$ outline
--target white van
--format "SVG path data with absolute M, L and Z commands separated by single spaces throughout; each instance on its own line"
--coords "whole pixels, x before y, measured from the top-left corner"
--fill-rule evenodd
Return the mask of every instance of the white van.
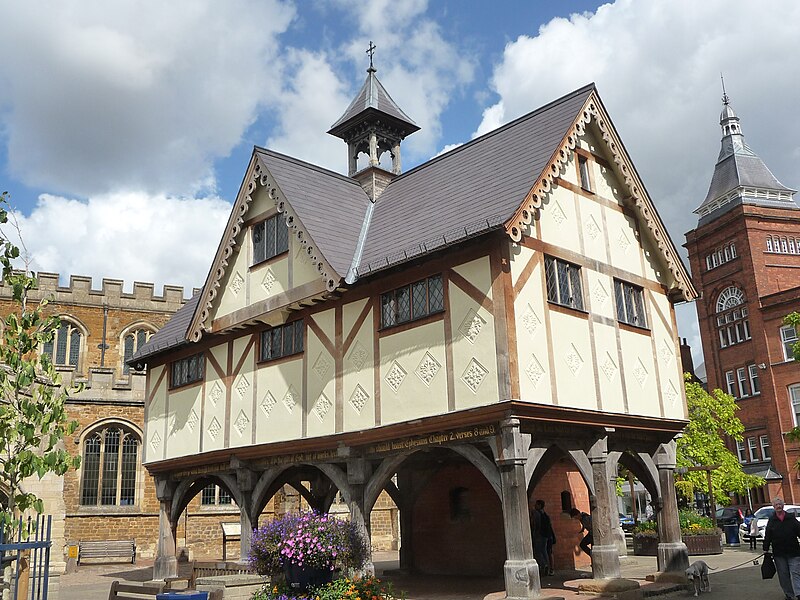
M 774 515 L 775 509 L 771 506 L 767 506 L 758 509 L 754 514 L 754 517 L 757 521 L 758 529 L 757 540 L 764 540 L 764 533 L 767 522 L 770 517 Z M 784 505 L 785 512 L 799 520 L 800 520 L 800 506 L 796 505 Z M 750 539 L 749 526 L 742 523 L 739 528 L 741 540 Z

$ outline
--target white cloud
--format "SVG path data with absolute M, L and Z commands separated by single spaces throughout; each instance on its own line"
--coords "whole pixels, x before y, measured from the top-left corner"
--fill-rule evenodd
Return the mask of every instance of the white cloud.
M 695 227 L 698 218 L 692 212 L 705 197 L 719 149 L 720 71 L 726 74 L 726 84 L 748 142 L 785 185 L 797 188 L 800 182 L 795 169 L 800 150 L 800 119 L 796 119 L 797 99 L 800 94 L 800 63 L 796 41 L 800 4 L 792 0 L 772 0 L 757 3 L 726 0 L 620 0 L 595 12 L 551 20 L 533 37 L 521 36 L 506 46 L 501 62 L 495 66 L 491 84 L 500 99 L 487 108 L 476 134 L 482 133 L 594 80 L 606 106 L 678 247 L 682 244 L 685 232 Z M 696 325 L 684 320 L 682 334 L 690 338 Z
M 4 93 L 0 101 L 0 118 L 7 138 L 10 172 L 28 185 L 83 196 L 129 189 L 147 190 L 152 193 L 190 193 L 212 180 L 212 161 L 229 153 L 256 116 L 260 104 L 271 101 L 276 90 L 270 78 L 270 66 L 278 52 L 277 36 L 286 30 L 294 14 L 292 7 L 277 0 L 240 0 L 221 3 L 210 0 L 179 0 L 168 2 L 114 2 L 66 0 L 43 7 L 28 3 L 0 3 L 0 84 Z
M 229 203 L 217 197 L 185 198 L 130 192 L 96 196 L 84 201 L 45 194 L 41 196 L 30 216 L 17 215 L 24 242 L 32 261 L 30 267 L 35 271 L 59 272 L 65 280 L 70 275 L 87 275 L 93 277 L 95 287 L 99 287 L 102 278 L 125 278 L 125 290 L 130 290 L 133 280 L 156 283 L 157 289 L 164 284 L 183 286 L 186 296 L 190 295 L 192 287 L 202 287 L 231 208 Z

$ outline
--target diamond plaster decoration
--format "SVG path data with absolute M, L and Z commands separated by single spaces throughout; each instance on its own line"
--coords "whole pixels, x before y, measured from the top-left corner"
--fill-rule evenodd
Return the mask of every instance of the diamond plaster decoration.
M 326 352 L 320 352 L 312 368 L 319 378 L 324 381 L 331 367 L 332 363 Z
M 207 431 L 212 440 L 215 440 L 222 430 L 222 428 L 218 420 L 214 417 L 210 423 Z
M 306 265 L 309 261 L 308 256 L 302 244 L 298 244 L 298 249 L 295 255 L 295 259 L 299 262 Z
M 630 251 L 631 243 L 624 231 L 625 230 L 621 230 L 619 236 L 617 240 L 617 244 L 624 254 L 626 254 Z
M 608 293 L 600 281 L 597 281 L 594 287 L 592 292 L 592 296 L 598 308 L 604 306 L 609 297 Z
M 170 415 L 168 423 L 168 432 L 174 432 L 176 431 L 177 419 L 176 415 L 174 413 Z
M 349 400 L 350 403 L 356 411 L 356 412 L 360 414 L 369 399 L 369 395 L 361 386 L 357 384 L 355 389 L 352 394 Z
M 476 339 L 486 322 L 475 310 L 470 309 L 459 327 L 459 331 L 470 343 L 474 343 Z
M 276 278 L 272 270 L 273 269 L 267 269 L 265 274 L 262 280 L 261 285 L 267 294 L 270 294 L 274 285 L 276 281 Z
M 664 393 L 665 397 L 669 403 L 670 407 L 675 407 L 676 406 L 679 395 L 673 383 L 670 381 Z
M 269 417 L 273 409 L 276 405 L 277 401 L 271 393 L 270 391 L 267 391 L 260 404 L 261 408 L 267 417 Z
M 236 385 L 236 389 L 242 399 L 244 399 L 247 392 L 250 386 L 250 384 L 246 377 L 243 374 L 239 379 L 238 383 Z
M 543 378 L 545 372 L 542 366 L 536 357 L 533 354 L 525 369 L 525 372 L 533 384 L 536 389 Z
M 601 369 L 605 375 L 608 380 L 611 381 L 615 378 L 617 371 L 617 366 L 610 354 L 607 351 L 605 358 L 601 365 Z
M 351 350 L 348 357 L 350 361 L 357 370 L 361 370 L 364 366 L 368 355 L 366 348 L 358 341 L 356 341 Z
M 216 406 L 222 398 L 223 394 L 223 391 L 221 387 L 218 382 L 215 382 L 209 394 L 209 398 L 213 406 Z
M 633 370 L 634 377 L 635 377 L 639 384 L 643 387 L 648 376 L 648 372 L 641 360 L 642 359 L 637 359 L 637 362 Z
M 314 412 L 321 422 L 323 421 L 328 412 L 333 405 L 323 392 L 320 396 L 315 404 L 314 409 L 313 407 Z
M 579 372 L 583 365 L 584 361 L 580 355 L 574 344 L 570 344 L 570 347 L 565 356 L 565 360 L 571 372 L 575 375 Z
M 151 437 L 150 444 L 150 445 L 153 450 L 153 451 L 157 451 L 160 446 L 161 441 L 161 437 L 157 431 L 155 431 Z
M 601 230 L 594 216 L 590 216 L 589 220 L 587 221 L 586 228 L 587 235 L 593 240 L 597 239 L 601 232 Z
M 475 394 L 488 373 L 488 370 L 475 359 L 473 357 L 461 377 L 462 380 Z
M 661 350 L 659 352 L 662 363 L 669 364 L 674 356 L 674 352 L 670 345 L 666 340 L 662 340 Z
M 250 422 L 250 421 L 246 414 L 241 409 L 234 423 L 234 427 L 240 437 L 243 436 L 246 429 Z
M 237 271 L 234 275 L 229 285 L 230 291 L 237 297 L 242 289 L 245 280 L 244 279 L 241 274 Z
M 399 364 L 397 361 L 394 361 L 390 369 L 385 378 L 385 380 L 394 391 L 398 391 L 407 373 Z
M 290 414 L 298 403 L 299 398 L 297 392 L 293 386 L 289 386 L 287 391 L 282 400 L 283 404 L 288 410 Z
M 187 419 L 187 425 L 190 431 L 194 431 L 197 426 L 199 422 L 199 418 L 195 410 L 192 409 Z
M 426 386 L 430 386 L 431 382 L 439 371 L 442 365 L 428 352 L 426 352 L 416 369 L 415 373 L 423 382 Z
M 559 203 L 556 201 L 553 206 L 552 213 L 552 217 L 557 226 L 561 226 L 565 221 L 566 223 L 567 218 Z
M 532 307 L 528 304 L 522 316 L 522 323 L 527 332 L 532 336 L 538 331 L 542 323 Z

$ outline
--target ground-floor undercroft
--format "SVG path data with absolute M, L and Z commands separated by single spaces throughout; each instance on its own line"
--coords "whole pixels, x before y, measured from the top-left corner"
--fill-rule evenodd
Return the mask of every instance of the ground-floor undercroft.
M 681 541 L 674 484 L 675 452 L 674 438 L 684 423 L 518 403 L 505 404 L 461 412 L 361 432 L 214 452 L 148 464 L 155 478 L 159 502 L 158 545 L 154 573 L 156 580 L 171 576 L 176 572 L 179 522 L 186 505 L 204 488 L 214 483 L 227 492 L 239 508 L 240 556 L 248 555 L 252 532 L 263 518 L 264 508 L 286 485 L 295 490 L 309 508 L 323 512 L 346 513 L 367 536 L 385 535 L 385 525 L 374 518 L 379 497 L 390 499 L 397 512 L 400 569 L 409 574 L 502 576 L 509 598 L 533 598 L 540 594 L 543 554 L 535 555 L 529 515 L 536 500 L 543 500 L 554 528 L 553 567 L 568 570 L 590 563 L 578 547 L 580 523 L 569 516 L 571 509 L 591 513 L 593 542 L 591 566 L 594 579 L 617 579 L 625 546 L 615 494 L 618 465 L 622 465 L 644 485 L 653 501 L 659 536 L 658 565 L 661 571 L 681 571 L 688 566 L 686 547 Z

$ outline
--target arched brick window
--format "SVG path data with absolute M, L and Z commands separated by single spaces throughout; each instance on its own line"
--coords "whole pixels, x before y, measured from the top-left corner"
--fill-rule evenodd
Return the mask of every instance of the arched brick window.
M 54 364 L 58 366 L 71 366 L 78 369 L 80 365 L 80 357 L 83 347 L 85 336 L 85 331 L 75 322 L 66 317 L 61 317 L 61 324 L 54 334 L 53 340 L 45 343 L 42 349 L 43 354 L 50 356 Z
M 136 503 L 137 477 L 141 440 L 138 434 L 120 424 L 109 423 L 94 430 L 84 438 L 81 485 L 81 506 L 131 506 Z
M 719 294 L 716 304 L 716 321 L 721 348 L 744 342 L 751 339 L 748 315 L 748 309 L 746 305 L 745 296 L 741 289 L 735 286 L 729 286 Z

